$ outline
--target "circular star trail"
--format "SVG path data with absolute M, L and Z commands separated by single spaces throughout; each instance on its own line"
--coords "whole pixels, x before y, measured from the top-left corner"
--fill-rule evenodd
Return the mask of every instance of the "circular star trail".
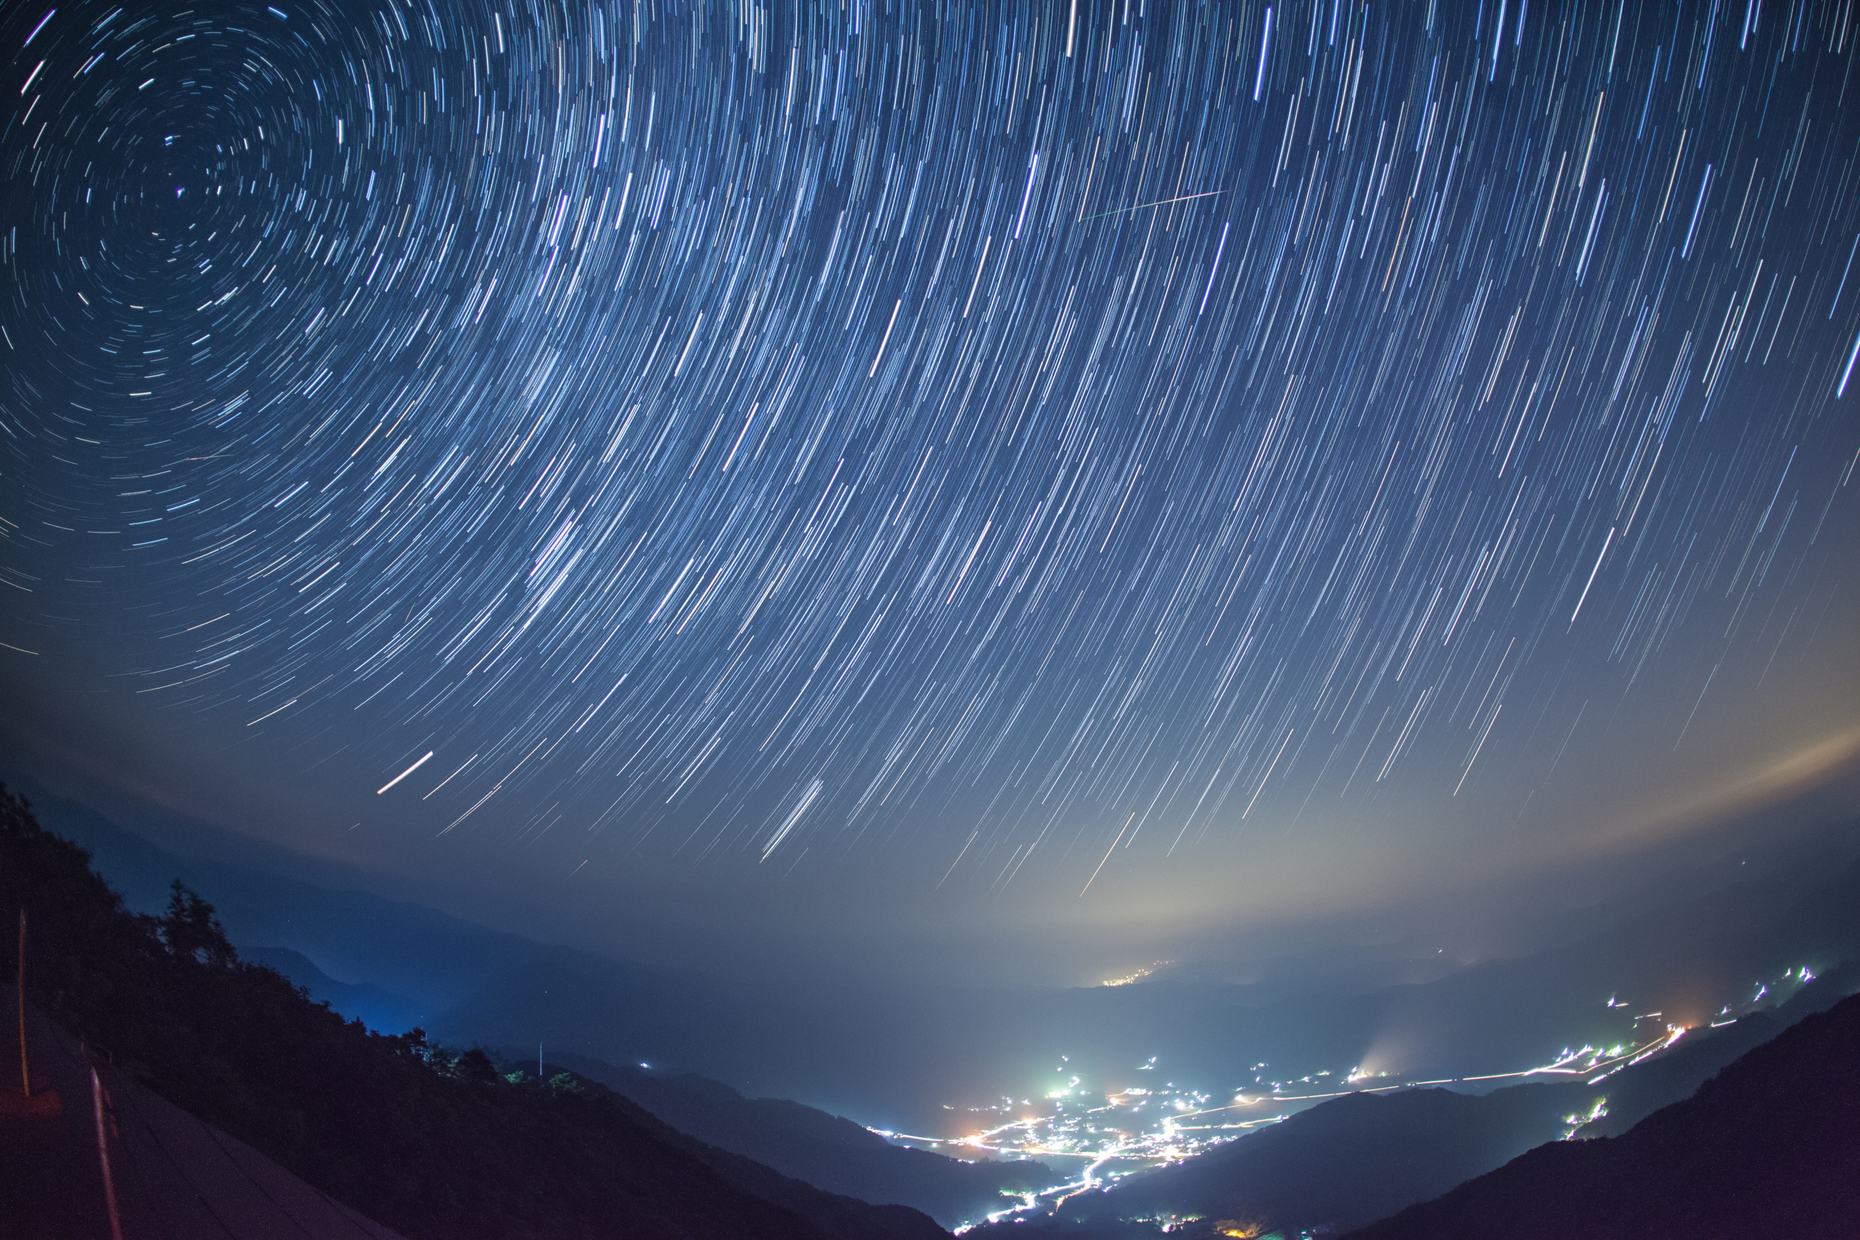
M 1083 889 L 1119 850 L 1173 854 L 1399 783 L 1442 802 L 1488 783 L 1526 794 L 1578 721 L 1651 700 L 1668 749 L 1783 649 L 1852 661 L 1851 637 L 1815 622 L 1853 584 L 1860 332 L 1860 15 L 1851 4 L 737 4 L 708 7 L 459 0 L 47 6 L 0 8 L 5 65 L 0 632 L 9 666 L 53 659 L 113 704 L 202 736 L 202 761 L 252 764 L 402 829 L 559 844 L 563 856 L 739 857 L 781 872 L 808 856 L 924 844 L 925 881 L 1000 887 L 1051 868 Z

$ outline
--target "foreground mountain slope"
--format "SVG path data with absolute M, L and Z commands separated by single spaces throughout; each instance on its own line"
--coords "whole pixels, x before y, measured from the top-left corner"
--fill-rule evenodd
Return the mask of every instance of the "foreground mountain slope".
M 624 1067 L 566 1054 L 560 1061 L 579 1075 L 609 1086 L 678 1130 L 713 1145 L 746 1156 L 823 1189 L 871 1202 L 904 1204 L 926 1212 L 945 1226 L 957 1226 L 1004 1207 L 1004 1194 L 1040 1190 L 1062 1178 L 1046 1166 L 1030 1160 L 968 1162 L 895 1145 L 851 1120 L 786 1100 L 747 1097 L 724 1084 L 696 1076 Z
M 0 1100 L 0 1235 L 38 1240 L 110 1236 L 112 1215 L 125 1236 L 233 1236 L 258 1240 L 287 1235 L 304 1240 L 401 1240 L 405 1238 L 354 1212 L 232 1136 L 205 1123 L 143 1087 L 101 1057 L 87 1055 L 77 1040 L 27 1003 L 21 1022 L 14 1019 L 16 988 L 0 984 L 0 1002 L 10 1018 L 0 1022 L 0 1061 L 18 1078 L 20 1028 L 25 1030 L 32 1093 L 23 1100 L 17 1079 L 8 1079 Z
M 1685 1100 L 1660 1110 L 1621 1136 L 1546 1145 L 1439 1197 L 1353 1234 L 1352 1240 L 1449 1240 L 1504 1236 L 1516 1240 L 1549 1240 L 1570 1236 L 1845 1237 L 1860 1235 L 1860 995 L 1804 1020 L 1738 1060 Z
M 1666 1106 L 1691 1096 L 1706 1082 L 1741 1057 L 1807 1017 L 1829 1009 L 1860 988 L 1860 965 L 1849 963 L 1831 968 L 1776 1007 L 1757 1010 L 1721 1027 L 1694 1029 L 1668 1051 L 1607 1078 L 1590 1090 L 1590 1097 L 1605 1100 L 1606 1113 L 1581 1128 L 1584 1138 L 1619 1135 Z
M 91 869 L 83 851 L 39 828 L 25 803 L 0 791 L 0 950 L 10 959 L 17 946 L 16 909 L 28 912 L 28 990 L 54 1021 L 113 1057 L 117 1069 L 257 1149 L 323 1192 L 414 1238 L 768 1236 L 807 1240 L 929 1240 L 945 1234 L 922 1214 L 838 1198 L 683 1136 L 611 1091 L 568 1074 L 518 1083 L 503 1077 L 480 1051 L 457 1055 L 427 1045 L 421 1034 L 384 1038 L 317 1006 L 277 973 L 239 961 L 208 904 L 178 887 L 165 917 L 135 917 Z

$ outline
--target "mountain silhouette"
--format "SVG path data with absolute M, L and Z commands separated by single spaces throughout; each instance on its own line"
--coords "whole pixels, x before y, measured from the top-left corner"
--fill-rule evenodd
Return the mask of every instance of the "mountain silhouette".
M 1860 998 L 1859 994 L 1803 1021 L 1734 1062 L 1690 1097 L 1656 1112 L 1620 1136 L 1546 1144 L 1441 1196 L 1353 1234 L 1351 1240 L 1454 1240 L 1503 1236 L 1515 1240 L 1546 1240 L 1577 1235 L 1602 1238 L 1643 1236 L 1849 1238 L 1860 1235 Z
M 748 1097 L 726 1085 L 703 1077 L 613 1065 L 580 1056 L 562 1055 L 561 1062 L 581 1076 L 609 1086 L 675 1128 L 708 1143 L 745 1156 L 821 1188 L 869 1202 L 909 1205 L 952 1228 L 1010 1204 L 1005 1198 L 1060 1182 L 1062 1176 L 1035 1160 L 969 1162 L 896 1145 L 850 1120 L 788 1100 Z
M 27 991 L 48 1017 L 122 1077 L 244 1143 L 319 1192 L 415 1240 L 671 1238 L 738 1234 L 810 1240 L 929 1240 L 946 1234 L 926 1216 L 902 1207 L 878 1207 L 831 1194 L 681 1134 L 603 1086 L 562 1071 L 541 1079 L 501 1070 L 482 1050 L 455 1051 L 429 1044 L 421 1031 L 387 1037 L 345 1020 L 272 970 L 239 960 L 211 905 L 176 882 L 162 916 L 132 915 L 78 847 L 40 828 L 26 802 L 0 791 L 0 954 L 16 954 L 22 910 L 27 930 Z M 34 1185 L 53 1195 L 80 1179 L 101 1153 L 72 1142 L 26 1166 L 33 1144 L 10 1134 L 0 1145 L 0 1183 Z M 5 1122 L 23 1132 L 53 1120 L 28 1113 Z M 177 1158 L 174 1171 L 189 1183 L 210 1173 Z M 81 1091 L 65 1108 L 89 1106 Z M 237 1235 L 279 1234 L 260 1226 Z

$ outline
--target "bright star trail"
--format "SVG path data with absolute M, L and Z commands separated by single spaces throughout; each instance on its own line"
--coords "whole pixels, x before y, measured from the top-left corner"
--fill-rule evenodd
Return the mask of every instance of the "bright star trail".
M 1472 797 L 1500 830 L 1547 782 L 1594 775 L 1558 762 L 1574 731 L 1631 716 L 1612 769 L 1777 723 L 1765 677 L 1852 682 L 1860 513 L 1860 10 L 1847 3 L 1577 4 L 641 4 L 372 0 L 193 6 L 6 2 L 0 299 L 0 654 L 9 683 L 67 686 L 76 715 L 159 734 L 205 769 L 327 801 L 329 816 L 445 851 L 465 837 L 541 850 L 560 871 L 740 863 L 773 884 L 826 859 L 909 853 L 927 890 L 1011 893 L 1039 874 L 1088 904 L 1135 858 L 1180 865 L 1258 829 L 1322 847 L 1331 806 L 1425 818 Z

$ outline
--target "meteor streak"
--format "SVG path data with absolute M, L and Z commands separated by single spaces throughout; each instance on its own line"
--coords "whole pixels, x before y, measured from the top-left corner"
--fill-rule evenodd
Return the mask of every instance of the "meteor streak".
M 1144 203 L 1082 217 L 1079 222 L 1085 222 L 1188 201 L 1223 194 L 1226 190 L 1211 190 Z
M 378 795 L 382 795 L 422 766 L 434 756 L 434 751 L 428 751 L 427 753 L 376 791 Z

